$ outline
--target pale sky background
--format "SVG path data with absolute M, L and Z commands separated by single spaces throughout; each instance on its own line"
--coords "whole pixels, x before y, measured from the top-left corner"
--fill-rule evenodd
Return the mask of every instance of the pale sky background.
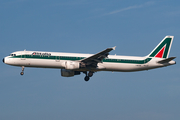
M 147 71 L 126 73 L 120 72 L 101 72 L 95 73 L 88 83 L 84 81 L 84 74 L 69 78 L 61 77 L 59 69 L 25 68 L 25 72 L 24 76 L 20 76 L 21 68 L 7 65 L 1 62 L 0 67 L 0 120 L 180 120 L 180 68 L 179 64 L 180 56 L 180 40 L 180 1 L 176 0 L 158 0 L 154 1 L 148 0 L 0 0 L 0 58 L 2 59 L 12 52 L 22 50 L 62 52 L 87 53 L 93 54 L 101 51 L 109 47 L 117 46 L 115 51 L 110 52 L 111 55 L 115 54 L 119 55 L 140 56 L 144 56 L 150 53 L 159 42 L 167 35 L 175 35 L 170 54 L 170 57 L 177 56 L 175 60 L 178 64 L 171 66 Z

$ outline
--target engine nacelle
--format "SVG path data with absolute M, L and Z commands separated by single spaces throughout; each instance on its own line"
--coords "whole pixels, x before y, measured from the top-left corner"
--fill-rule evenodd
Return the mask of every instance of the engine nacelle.
M 71 77 L 75 75 L 80 75 L 80 72 L 79 71 L 75 71 L 71 70 L 61 69 L 61 76 L 66 77 Z
M 73 70 L 81 68 L 80 67 L 80 63 L 76 61 L 66 61 L 61 65 L 65 67 L 64 68 L 68 70 Z

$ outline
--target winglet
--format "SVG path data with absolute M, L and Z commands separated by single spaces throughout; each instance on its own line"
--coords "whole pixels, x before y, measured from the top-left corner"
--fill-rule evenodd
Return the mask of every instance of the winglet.
M 111 48 L 113 49 L 114 51 L 116 47 L 117 46 L 115 46 Z

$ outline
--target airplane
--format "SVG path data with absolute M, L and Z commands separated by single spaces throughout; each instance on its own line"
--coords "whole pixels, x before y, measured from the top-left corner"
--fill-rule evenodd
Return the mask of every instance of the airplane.
M 176 58 L 177 57 L 170 57 L 168 58 L 174 36 L 166 36 L 154 49 L 149 55 L 142 57 L 129 56 L 109 55 L 109 51 L 115 50 L 116 46 L 111 48 L 108 48 L 96 54 L 89 54 L 71 53 L 53 52 L 31 51 L 19 51 L 11 53 L 10 55 L 4 58 L 3 57 L 3 62 L 6 64 L 14 66 L 18 66 L 22 67 L 22 71 L 19 75 L 24 75 L 24 68 L 26 67 L 47 68 L 54 68 L 61 69 L 61 76 L 66 77 L 70 77 L 84 73 L 85 75 L 84 81 L 89 81 L 90 77 L 92 77 L 95 72 L 102 71 L 130 72 L 139 71 L 140 71 L 158 68 L 176 64 L 176 62 L 172 60 Z

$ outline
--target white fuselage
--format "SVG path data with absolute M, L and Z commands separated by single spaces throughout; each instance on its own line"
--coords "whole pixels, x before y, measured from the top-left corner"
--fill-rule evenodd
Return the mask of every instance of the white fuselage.
M 11 53 L 11 55 L 4 58 L 3 62 L 10 65 L 17 66 L 31 67 L 48 68 L 53 68 L 64 69 L 64 63 L 67 61 L 79 61 L 85 58 L 92 56 L 92 54 L 85 54 L 71 53 L 51 52 L 31 51 L 19 51 Z M 93 72 L 100 71 L 111 71 L 128 72 L 146 70 L 161 67 L 162 67 L 175 64 L 175 61 L 171 61 L 165 64 L 161 64 L 156 62 L 164 59 L 162 58 L 157 58 L 145 56 L 146 57 L 140 57 L 124 56 L 112 55 L 108 55 L 108 58 L 103 59 L 103 61 L 102 63 L 98 63 L 96 68 L 89 68 L 75 69 L 75 71 L 95 71 Z

